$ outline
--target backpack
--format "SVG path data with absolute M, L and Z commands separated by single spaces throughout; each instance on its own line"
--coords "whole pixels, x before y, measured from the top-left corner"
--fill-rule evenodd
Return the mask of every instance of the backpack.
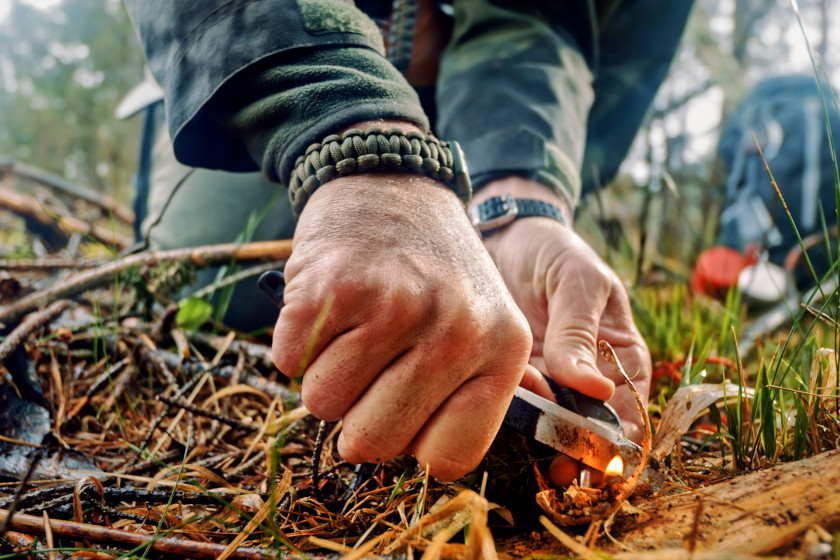
M 822 232 L 819 203 L 829 227 L 837 223 L 835 195 L 835 166 L 832 158 L 823 104 L 815 79 L 811 76 L 792 75 L 772 78 L 760 83 L 742 100 L 734 113 L 723 125 L 718 150 L 720 160 L 727 174 L 725 200 L 720 222 L 719 243 L 742 251 L 752 244 L 768 251 L 769 260 L 781 265 L 788 252 L 798 244 L 793 227 L 772 184 L 753 137 L 757 138 L 775 180 L 802 237 Z M 834 143 L 840 143 L 840 123 L 828 85 L 822 84 Z

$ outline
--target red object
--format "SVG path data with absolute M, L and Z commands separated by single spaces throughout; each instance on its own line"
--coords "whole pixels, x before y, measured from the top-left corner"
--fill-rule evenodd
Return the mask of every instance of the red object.
M 718 246 L 709 248 L 701 253 L 695 265 L 691 280 L 691 288 L 694 293 L 701 293 L 712 296 L 718 296 L 724 294 L 731 287 L 737 284 L 740 272 L 746 267 L 755 262 L 755 256 L 746 256 L 731 248 Z

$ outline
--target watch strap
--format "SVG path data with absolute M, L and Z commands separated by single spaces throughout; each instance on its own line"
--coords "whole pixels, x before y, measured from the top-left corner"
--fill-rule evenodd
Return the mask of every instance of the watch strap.
M 414 131 L 407 132 L 397 129 L 384 130 L 378 127 L 372 127 L 364 130 L 350 129 L 339 135 L 329 135 L 320 142 L 312 144 L 297 159 L 289 181 L 290 197 L 294 211 L 299 215 L 309 198 L 317 188 L 329 181 L 341 176 L 376 171 L 404 171 L 422 174 L 442 182 L 457 194 L 464 203 L 468 203 L 472 192 L 464 155 L 457 143 L 441 141 L 432 135 L 424 135 Z
M 472 208 L 470 213 L 473 224 L 482 234 L 486 236 L 502 228 L 519 218 L 536 217 L 546 217 L 551 218 L 570 228 L 570 223 L 564 212 L 556 206 L 547 202 L 535 199 L 515 198 L 511 195 L 502 195 L 504 196 L 493 197 Z

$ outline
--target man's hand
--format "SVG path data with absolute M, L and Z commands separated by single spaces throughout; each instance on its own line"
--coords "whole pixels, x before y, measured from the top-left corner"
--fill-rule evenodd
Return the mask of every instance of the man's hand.
M 276 366 L 290 377 L 302 374 L 302 402 L 317 417 L 327 420 L 344 419 L 337 450 L 350 462 L 379 462 L 409 451 L 438 478 L 453 479 L 474 470 L 492 442 L 526 366 L 532 344 L 528 326 L 455 195 L 433 179 L 405 173 L 375 173 L 334 179 L 317 190 L 302 211 L 295 235 L 293 255 L 285 267 L 285 301 L 274 332 L 273 353 Z
M 516 302 L 529 322 L 534 340 L 530 363 L 559 384 L 609 402 L 616 409 L 628 438 L 639 443 L 643 435 L 643 427 L 631 391 L 615 368 L 599 356 L 597 342 L 604 339 L 613 346 L 619 359 L 645 402 L 648 396 L 651 373 L 651 364 L 648 350 L 634 323 L 626 291 L 615 274 L 573 230 L 550 218 L 532 217 L 519 220 L 485 239 L 485 245 L 497 264 Z M 473 205 L 489 197 L 510 193 L 516 197 L 541 199 L 562 207 L 563 201 L 539 183 L 518 177 L 510 177 L 489 184 L 479 192 Z M 556 461 L 551 470 L 552 483 L 567 486 L 577 473 L 569 471 L 563 461 Z M 531 368 L 523 383 L 525 387 L 553 399 L 549 388 Z

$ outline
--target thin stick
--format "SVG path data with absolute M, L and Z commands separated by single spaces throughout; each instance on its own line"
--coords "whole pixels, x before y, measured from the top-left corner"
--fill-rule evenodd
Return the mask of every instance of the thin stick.
M 48 554 L 49 560 L 55 560 L 54 539 L 52 530 L 50 524 L 50 519 L 48 513 L 44 510 L 43 515 L 44 530 L 47 548 L 50 550 Z
M 91 237 L 108 246 L 115 246 L 120 249 L 131 246 L 131 239 L 118 234 L 107 227 L 98 226 L 68 215 L 61 215 L 53 209 L 47 209 L 43 204 L 33 197 L 0 186 L 0 207 L 4 207 L 19 215 L 25 216 L 54 232 L 69 236 L 77 232 Z
M 540 516 L 539 521 L 558 541 L 575 554 L 587 560 L 600 560 L 599 556 L 565 533 L 555 525 L 545 516 Z
M 25 446 L 34 448 L 39 449 L 42 447 L 41 445 L 1 435 L 0 436 L 0 442 L 10 443 L 11 444 Z
M 73 258 L 57 257 L 45 257 L 38 259 L 0 259 L 0 270 L 5 269 L 13 269 L 17 271 L 41 270 L 76 269 L 89 268 L 102 265 L 108 262 L 100 259 Z
M 136 266 L 148 266 L 164 262 L 188 261 L 197 267 L 207 267 L 227 263 L 233 260 L 242 262 L 266 259 L 279 260 L 287 259 L 291 254 L 291 240 L 278 240 L 246 243 L 245 244 L 233 243 L 157 251 L 148 251 L 128 256 L 93 269 L 81 271 L 64 279 L 61 283 L 23 297 L 11 304 L 0 307 L 0 323 L 10 321 L 19 316 L 38 308 L 42 303 L 54 299 L 71 297 L 95 287 L 113 282 L 114 276 Z
M 43 457 L 43 450 L 36 450 L 33 455 L 26 472 L 15 494 L 14 499 L 9 508 L 8 515 L 12 515 L 17 508 L 21 500 L 24 490 L 27 485 L 37 466 Z M 9 516 L 4 519 L 0 515 L 0 538 L 10 529 L 14 529 L 9 522 Z
M 12 331 L 0 345 L 0 365 L 1 367 L 19 345 L 33 332 L 39 329 L 51 321 L 69 307 L 70 303 L 68 300 L 60 300 L 55 302 L 43 311 L 29 316 L 17 327 Z
M 609 511 L 603 515 L 608 519 L 635 490 L 648 463 L 651 449 L 651 432 L 650 421 L 644 404 L 632 381 L 625 371 L 611 345 L 605 340 L 599 341 L 599 347 L 605 359 L 613 364 L 616 369 L 624 378 L 633 395 L 644 426 L 644 435 L 641 443 L 642 451 L 639 463 L 616 497 L 616 502 Z
M 169 406 L 183 409 L 190 413 L 217 421 L 235 428 L 251 432 L 259 431 L 259 426 L 254 424 L 248 424 L 215 412 L 203 409 L 196 405 L 188 402 L 181 398 L 169 397 L 162 395 L 156 395 L 156 400 L 163 402 Z
M 86 540 L 92 542 L 131 547 L 149 546 L 151 551 L 164 554 L 196 559 L 216 559 L 228 546 L 219 544 L 198 542 L 179 538 L 163 537 L 154 539 L 152 535 L 62 520 L 50 519 L 49 525 L 54 535 L 62 538 Z M 40 517 L 18 513 L 11 516 L 6 510 L 0 509 L 0 522 L 7 523 L 9 529 L 30 534 L 45 535 L 44 520 Z M 255 548 L 235 548 L 228 558 L 252 560 L 272 560 L 286 555 L 278 554 L 273 549 Z
M 320 478 L 320 463 L 324 440 L 327 430 L 334 423 L 329 423 L 321 419 L 315 441 L 312 459 L 311 474 L 313 493 L 317 500 L 323 503 L 323 496 L 319 488 Z

